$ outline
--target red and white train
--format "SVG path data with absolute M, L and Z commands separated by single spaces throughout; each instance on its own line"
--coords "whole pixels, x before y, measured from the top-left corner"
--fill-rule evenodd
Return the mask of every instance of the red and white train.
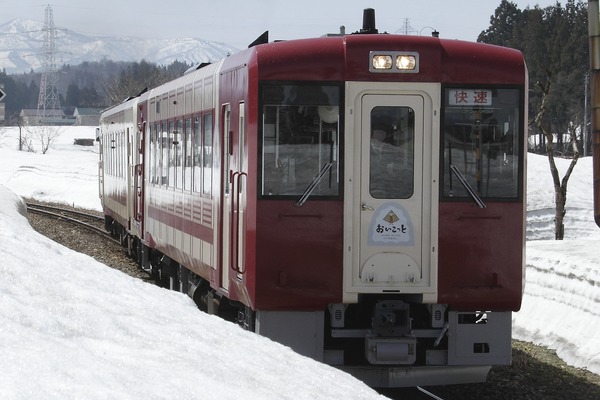
M 202 65 L 180 77 L 103 112 L 100 129 L 100 192 L 108 229 L 119 236 L 143 269 L 165 281 L 170 288 L 189 294 L 203 310 L 225 317 L 310 357 L 338 367 L 378 388 L 484 381 L 490 366 L 511 362 L 511 313 L 520 309 L 524 278 L 527 71 L 521 52 L 496 46 L 430 37 L 377 34 L 372 10 L 366 10 L 364 28 L 355 34 L 258 44 L 210 65 Z

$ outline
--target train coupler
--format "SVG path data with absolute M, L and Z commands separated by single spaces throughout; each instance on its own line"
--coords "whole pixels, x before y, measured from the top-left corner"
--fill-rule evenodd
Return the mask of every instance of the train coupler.
M 417 341 L 415 337 L 389 337 L 365 336 L 365 355 L 369 363 L 374 364 L 391 364 L 410 365 L 415 363 L 416 359 L 416 355 Z

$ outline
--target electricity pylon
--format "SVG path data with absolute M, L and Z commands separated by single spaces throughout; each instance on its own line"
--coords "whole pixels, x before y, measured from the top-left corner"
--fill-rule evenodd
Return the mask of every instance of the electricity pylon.
M 60 109 L 60 104 L 57 85 L 58 81 L 58 73 L 56 65 L 56 45 L 55 41 L 56 37 L 56 29 L 54 25 L 52 8 L 49 4 L 45 9 L 44 40 L 42 51 L 42 71 L 38 101 L 38 119 L 47 118 L 52 114 L 52 110 L 56 110 Z

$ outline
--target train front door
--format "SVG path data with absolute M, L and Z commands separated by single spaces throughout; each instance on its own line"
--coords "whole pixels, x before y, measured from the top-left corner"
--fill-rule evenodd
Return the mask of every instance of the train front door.
M 424 169 L 432 163 L 424 155 L 424 134 L 425 129 L 424 96 L 418 94 L 404 95 L 385 95 L 367 94 L 362 96 L 360 117 L 361 133 L 361 165 L 358 208 L 360 229 L 358 269 L 354 277 L 355 284 L 369 291 L 382 292 L 406 292 L 405 288 L 427 285 L 422 279 L 430 274 L 423 272 L 424 259 L 423 250 L 424 240 L 430 233 L 423 231 L 424 191 L 423 183 Z

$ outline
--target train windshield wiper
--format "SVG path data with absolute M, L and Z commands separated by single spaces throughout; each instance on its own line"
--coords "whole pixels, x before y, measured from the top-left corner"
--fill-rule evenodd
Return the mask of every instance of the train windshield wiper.
M 466 179 L 463 175 L 458 168 L 453 165 L 449 165 L 451 170 L 456 176 L 462 185 L 463 185 L 474 201 L 480 208 L 486 208 L 485 204 L 478 194 L 474 191 Z
M 302 206 L 306 201 L 318 184 L 323 178 L 327 172 L 331 169 L 333 163 L 329 162 L 324 164 L 318 174 L 314 177 L 312 181 L 306 189 L 296 204 L 296 206 Z

